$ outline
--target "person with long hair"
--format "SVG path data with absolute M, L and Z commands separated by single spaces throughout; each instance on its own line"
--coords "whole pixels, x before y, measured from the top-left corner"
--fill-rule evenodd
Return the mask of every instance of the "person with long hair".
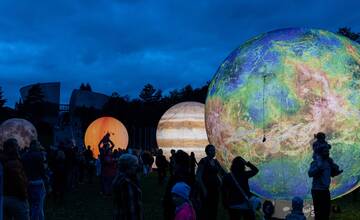
M 255 219 L 255 214 L 250 200 L 253 195 L 250 191 L 249 183 L 249 179 L 255 176 L 259 171 L 257 167 L 250 162 L 243 159 L 243 158 L 239 156 L 234 158 L 230 169 L 230 173 L 226 174 L 223 179 L 222 191 L 224 207 L 228 210 L 230 220 L 242 219 L 253 220 Z M 247 167 L 250 170 L 246 170 Z

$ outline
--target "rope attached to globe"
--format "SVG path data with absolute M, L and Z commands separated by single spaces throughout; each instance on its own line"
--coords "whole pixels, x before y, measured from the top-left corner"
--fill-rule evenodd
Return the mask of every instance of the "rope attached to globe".
M 263 109 L 262 116 L 263 124 L 262 122 L 263 128 L 263 137 L 262 142 L 266 142 L 265 124 L 265 100 L 266 102 L 265 98 L 265 94 L 266 80 L 267 75 L 265 73 L 263 76 L 263 98 L 262 96 L 263 100 L 262 99 L 263 103 Z

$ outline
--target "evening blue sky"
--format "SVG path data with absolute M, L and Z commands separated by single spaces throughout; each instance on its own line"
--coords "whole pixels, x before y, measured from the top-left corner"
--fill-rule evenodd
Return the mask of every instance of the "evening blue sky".
M 79 87 L 82 82 L 89 82 L 94 90 L 109 95 L 115 91 L 122 95 L 129 95 L 133 98 L 137 97 L 144 84 L 150 83 L 166 92 L 190 84 L 195 87 L 201 86 L 211 79 L 219 66 L 229 53 L 249 38 L 278 28 L 297 27 L 319 28 L 334 31 L 341 27 L 347 26 L 360 33 L 360 1 L 300 0 L 257 0 L 245 1 L 237 0 L 209 1 L 161 0 L 153 1 L 131 0 L 71 0 L 53 1 L 43 0 L 33 1 L 1 0 L 0 8 L 0 83 L 8 100 L 7 106 L 13 106 L 19 97 L 19 88 L 32 83 L 61 81 L 61 103 L 67 103 L 72 90 Z

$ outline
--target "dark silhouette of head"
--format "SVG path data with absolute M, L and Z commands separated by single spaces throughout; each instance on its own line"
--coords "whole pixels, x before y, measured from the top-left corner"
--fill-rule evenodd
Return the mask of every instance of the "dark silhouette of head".
M 170 152 L 171 154 L 172 155 L 173 155 L 177 152 L 173 149 L 172 148 Z
M 159 155 L 163 155 L 163 150 L 161 149 L 159 149 L 158 152 Z
M 175 154 L 175 160 L 176 164 L 183 166 L 184 166 L 188 165 L 189 161 L 190 158 L 188 154 L 182 150 L 178 150 Z
M 262 209 L 265 217 L 268 218 L 273 216 L 275 209 L 275 208 L 272 202 L 268 200 L 264 201 Z
M 35 151 L 36 151 L 40 150 L 41 146 L 40 142 L 36 140 L 32 140 L 30 143 L 30 150 Z
M 193 152 L 191 152 L 190 155 L 191 158 L 195 158 L 195 153 Z
M 216 154 L 215 146 L 210 144 L 206 146 L 205 151 L 207 156 L 211 158 L 214 158 Z
M 88 150 L 91 150 L 91 146 L 89 144 L 87 147 Z
M 325 133 L 321 132 L 318 132 L 318 133 L 314 135 L 316 139 L 321 141 L 325 141 L 326 137 Z
M 232 162 L 231 169 L 230 167 L 231 172 L 235 174 L 240 173 L 244 171 L 245 171 L 245 164 L 244 160 L 245 161 L 242 157 L 238 156 L 239 157 L 235 157 Z
M 301 198 L 297 196 L 293 198 L 292 201 L 292 209 L 295 211 L 302 212 L 303 208 L 303 199 L 301 199 Z
M 10 159 L 19 159 L 19 146 L 17 140 L 13 138 L 10 138 L 5 141 L 3 145 L 3 151 L 4 155 L 5 155 Z

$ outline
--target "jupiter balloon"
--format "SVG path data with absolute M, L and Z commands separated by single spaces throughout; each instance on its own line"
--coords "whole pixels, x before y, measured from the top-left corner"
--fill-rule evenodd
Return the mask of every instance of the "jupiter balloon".
M 99 154 L 99 150 L 98 148 L 99 144 L 106 134 L 109 134 L 109 138 L 115 145 L 114 149 L 126 149 L 128 142 L 128 135 L 127 130 L 123 124 L 118 120 L 112 117 L 101 117 L 92 122 L 87 129 L 85 135 L 85 145 L 90 146 L 94 154 L 94 157 L 97 158 Z
M 177 104 L 170 108 L 165 113 L 161 118 L 158 125 L 156 137 L 158 146 L 163 150 L 166 157 L 169 157 L 171 148 L 176 150 L 181 149 L 188 153 L 194 152 L 197 158 L 204 156 L 204 149 L 208 142 L 205 126 L 204 104 L 197 102 L 184 102 Z
M 29 147 L 31 141 L 33 140 L 37 140 L 37 138 L 38 138 L 36 129 L 33 124 L 28 121 L 24 119 L 16 118 L 12 118 L 14 119 L 9 119 L 3 122 L 0 126 L 0 147 L 2 148 L 3 144 L 7 139 L 11 138 L 15 138 L 17 141 L 21 149 L 26 148 L 24 147 Z

